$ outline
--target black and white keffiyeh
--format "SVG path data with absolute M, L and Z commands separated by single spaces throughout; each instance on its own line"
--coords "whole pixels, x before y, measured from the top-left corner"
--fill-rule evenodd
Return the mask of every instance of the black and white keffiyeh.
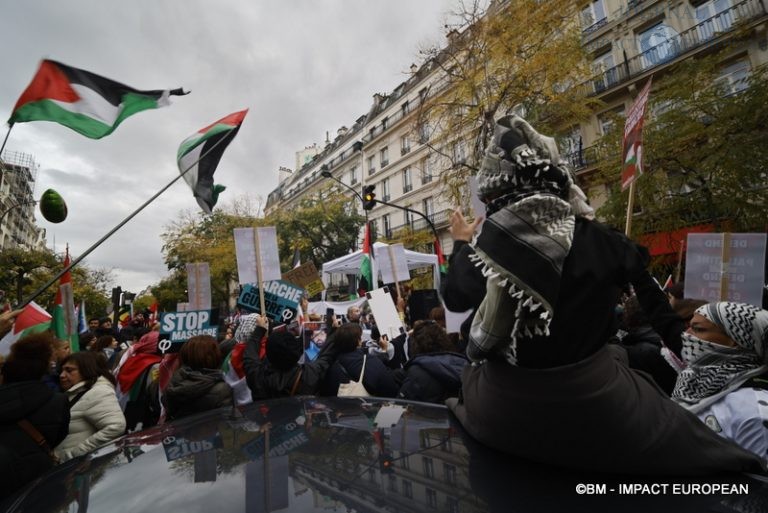
M 719 302 L 705 305 L 696 310 L 697 314 L 701 315 L 722 329 L 737 345 L 733 347 L 728 347 L 706 341 L 687 333 L 682 334 L 683 344 L 681 355 L 686 365 L 679 375 L 672 396 L 674 400 L 695 413 L 704 409 L 738 388 L 752 377 L 768 372 L 765 349 L 766 339 L 768 335 L 768 312 L 748 304 L 729 302 Z
M 258 314 L 248 314 L 240 317 L 239 323 L 234 333 L 234 337 L 237 342 L 247 342 L 252 333 L 255 331 L 258 326 L 257 322 Z
M 473 257 L 488 279 L 487 294 L 476 315 L 470 335 L 468 355 L 474 361 L 482 360 L 492 352 L 501 352 L 509 363 L 517 364 L 516 346 L 519 339 L 549 335 L 549 328 L 558 296 L 563 264 L 572 244 L 576 215 L 590 216 L 594 213 L 586 203 L 584 194 L 573 182 L 567 165 L 560 159 L 554 139 L 540 135 L 523 119 L 514 115 L 499 119 L 493 138 L 486 151 L 478 177 L 478 193 L 487 205 L 487 219 L 474 247 L 476 253 Z

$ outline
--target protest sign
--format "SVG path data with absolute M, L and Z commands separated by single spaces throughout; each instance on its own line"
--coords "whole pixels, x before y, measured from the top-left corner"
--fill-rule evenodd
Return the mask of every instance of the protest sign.
M 198 311 L 168 312 L 161 314 L 160 321 L 160 329 L 161 339 L 158 343 L 158 352 L 162 354 L 178 352 L 183 342 L 194 336 L 203 335 L 208 335 L 215 338 L 218 334 L 218 312 L 214 310 L 196 310 Z
M 250 441 L 242 446 L 242 451 L 247 458 L 252 461 L 257 461 L 263 459 L 266 453 L 273 457 L 286 455 L 301 446 L 309 442 L 308 438 L 302 427 L 297 422 L 293 421 L 278 426 L 271 430 L 269 444 L 267 448 L 267 438 L 263 435 Z
M 325 287 L 322 281 L 314 263 L 310 261 L 303 264 L 283 274 L 282 279 L 288 282 L 296 285 L 307 290 L 308 294 L 312 296 L 322 291 Z
M 258 228 L 234 228 L 234 234 L 239 284 L 255 284 L 259 282 L 258 270 L 260 262 L 261 270 L 261 282 L 281 279 L 276 232 L 275 227 L 260 227 Z
M 265 291 L 264 300 L 265 313 L 270 319 L 282 323 L 291 322 L 296 316 L 299 302 L 303 294 L 303 289 L 282 280 L 275 280 L 264 284 Z M 245 285 L 238 299 L 237 305 L 250 311 L 261 313 L 261 300 L 259 288 L 249 285 Z
M 643 139 L 642 134 L 646 107 L 652 83 L 650 78 L 638 95 L 628 112 L 625 124 L 623 139 L 623 162 L 621 178 L 622 191 L 626 189 L 643 171 L 642 164 L 642 157 Z
M 405 329 L 401 321 L 394 303 L 387 287 L 383 287 L 369 292 L 366 295 L 368 302 L 381 335 L 387 335 L 391 341 L 398 336 L 405 333 Z
M 382 281 L 385 283 L 395 283 L 409 280 L 410 276 L 404 246 L 400 244 L 375 247 L 375 257 Z
M 189 305 L 192 310 L 205 310 L 211 308 L 211 286 L 209 265 L 206 261 L 202 263 L 190 263 L 186 264 L 188 292 Z
M 761 307 L 764 281 L 764 270 L 766 247 L 766 234 L 751 233 L 688 233 L 684 297 L 694 299 L 701 299 L 709 301 L 727 301 L 744 302 Z

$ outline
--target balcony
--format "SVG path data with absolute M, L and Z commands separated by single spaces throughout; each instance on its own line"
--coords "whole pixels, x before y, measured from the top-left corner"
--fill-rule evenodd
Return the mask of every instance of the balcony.
M 592 165 L 599 160 L 598 149 L 597 145 L 593 145 L 582 149 L 573 151 L 564 155 L 563 158 L 568 161 L 574 170 L 577 171 Z
M 394 233 L 407 228 L 415 232 L 426 230 L 432 231 L 430 227 L 424 218 L 415 214 L 410 214 L 415 218 L 406 223 L 392 228 L 391 228 L 390 232 Z M 451 209 L 447 209 L 440 212 L 433 214 L 427 216 L 434 225 L 436 230 L 437 230 L 448 225 L 452 211 Z
M 588 82 L 589 94 L 597 94 L 629 80 L 647 71 L 660 66 L 684 54 L 714 41 L 724 34 L 733 30 L 743 23 L 766 15 L 766 11 L 760 0 L 745 0 L 715 15 L 669 39 L 628 60 L 601 73 Z

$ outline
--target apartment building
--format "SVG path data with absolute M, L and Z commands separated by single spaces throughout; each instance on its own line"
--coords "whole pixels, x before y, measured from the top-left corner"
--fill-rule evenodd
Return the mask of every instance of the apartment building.
M 33 197 L 35 192 L 35 183 L 38 167 L 32 155 L 20 152 L 4 151 L 0 160 L 0 250 L 12 247 L 20 247 L 28 250 L 45 248 L 45 230 L 36 226 L 34 213 L 36 202 Z
M 591 57 L 596 75 L 587 85 L 589 93 L 603 101 L 605 106 L 566 138 L 564 145 L 569 158 L 593 205 L 599 207 L 605 200 L 607 192 L 605 185 L 589 180 L 595 169 L 596 153 L 595 144 L 611 126 L 610 113 L 624 114 L 650 76 L 656 81 L 677 62 L 726 49 L 726 57 L 722 64 L 721 80 L 733 93 L 746 86 L 744 79 L 753 68 L 768 62 L 768 3 L 764 0 L 662 0 L 595 0 L 586 3 L 582 12 L 582 40 Z M 748 38 L 736 41 L 731 37 L 737 29 L 748 34 Z

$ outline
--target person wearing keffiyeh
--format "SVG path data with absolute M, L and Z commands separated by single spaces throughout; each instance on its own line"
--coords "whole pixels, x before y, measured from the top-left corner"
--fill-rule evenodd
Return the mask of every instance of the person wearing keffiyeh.
M 473 321 L 466 355 L 474 363 L 463 370 L 461 398 L 446 401 L 470 436 L 490 447 L 531 460 L 579 469 L 628 474 L 696 475 L 745 470 L 762 471 L 761 459 L 716 435 L 695 416 L 663 395 L 649 376 L 629 369 L 626 352 L 607 343 L 616 330 L 614 310 L 624 285 L 638 281 L 653 281 L 646 269 L 649 258 L 647 250 L 596 221 L 582 191 L 574 183 L 568 166 L 560 157 L 553 139 L 540 134 L 523 119 L 514 115 L 499 119 L 478 174 L 479 193 L 487 208 L 487 218 L 473 246 L 475 262 L 486 278 L 486 293 Z M 656 295 L 665 302 L 664 294 L 657 286 Z

